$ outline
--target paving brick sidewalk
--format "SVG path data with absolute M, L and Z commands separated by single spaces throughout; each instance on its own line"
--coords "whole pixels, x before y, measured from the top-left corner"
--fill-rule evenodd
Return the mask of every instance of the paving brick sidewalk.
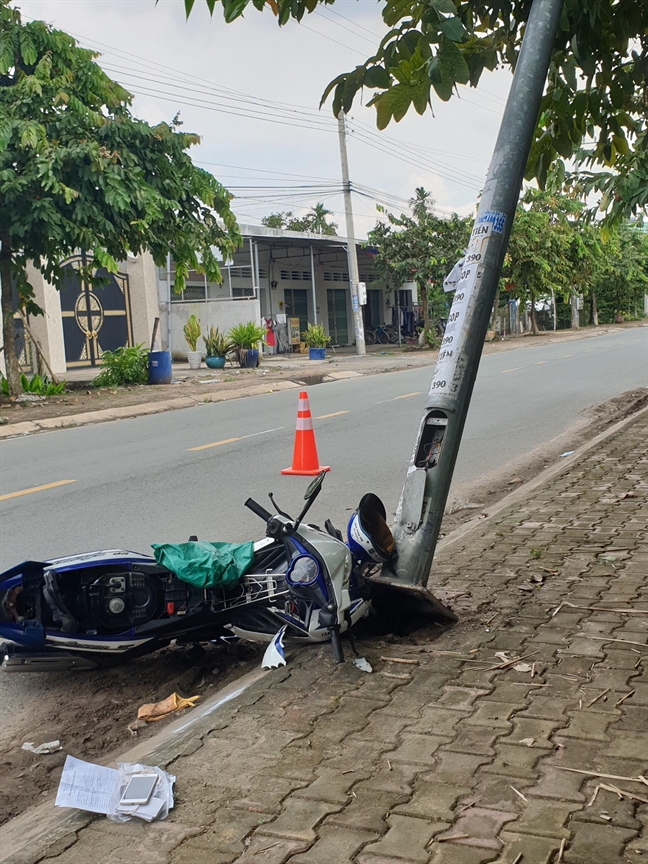
M 297 659 L 210 716 L 209 723 L 182 741 L 182 756 L 168 746 L 157 755 L 177 776 L 177 806 L 165 823 L 120 825 L 87 817 L 36 859 L 53 864 L 290 864 L 408 864 L 478 864 L 495 861 L 499 864 L 607 864 L 643 860 L 648 854 L 648 786 L 637 780 L 598 778 L 566 769 L 635 778 L 648 773 L 648 412 L 644 414 L 513 507 L 506 508 L 439 554 L 432 580 L 452 597 L 462 622 L 434 640 L 365 641 L 358 646 L 374 665 L 374 674 L 363 674 L 350 663 L 335 668 L 327 645 L 301 653 Z M 502 657 L 522 657 L 523 666 L 494 669 Z M 634 800 L 600 787 L 609 783 L 636 796 Z M 418 661 L 417 665 L 388 663 L 381 655 Z

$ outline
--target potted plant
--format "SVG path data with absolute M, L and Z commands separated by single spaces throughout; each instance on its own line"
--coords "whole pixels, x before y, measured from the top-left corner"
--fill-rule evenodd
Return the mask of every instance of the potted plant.
M 266 331 L 263 327 L 252 321 L 233 326 L 228 332 L 227 337 L 233 349 L 237 351 L 240 366 L 246 368 L 253 368 L 259 365 L 259 352 L 258 348 L 259 344 L 263 342 Z
M 185 339 L 190 349 L 187 353 L 187 358 L 190 369 L 199 369 L 201 364 L 202 352 L 197 350 L 197 343 L 198 339 L 201 335 L 201 329 L 200 322 L 193 313 L 187 321 L 183 329 Z
M 219 369 L 224 367 L 227 353 L 232 350 L 232 346 L 224 333 L 221 333 L 218 327 L 212 326 L 207 335 L 202 337 L 205 344 L 206 356 L 206 364 L 208 368 Z
M 302 332 L 301 337 L 304 343 L 308 346 L 309 352 L 309 359 L 318 360 L 323 360 L 326 356 L 326 347 L 330 339 L 325 333 L 323 325 L 319 324 L 309 324 L 306 331 Z

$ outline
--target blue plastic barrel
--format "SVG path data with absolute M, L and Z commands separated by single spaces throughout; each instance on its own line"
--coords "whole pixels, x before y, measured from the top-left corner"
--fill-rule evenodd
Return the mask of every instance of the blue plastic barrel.
M 155 351 L 148 354 L 148 383 L 154 385 L 167 384 L 171 383 L 172 375 L 172 370 L 171 355 L 169 351 Z

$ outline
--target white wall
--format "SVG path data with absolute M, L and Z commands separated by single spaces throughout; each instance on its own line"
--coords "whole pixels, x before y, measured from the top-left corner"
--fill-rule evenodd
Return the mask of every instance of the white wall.
M 155 317 L 159 315 L 159 310 L 157 292 L 157 269 L 150 253 L 146 252 L 139 256 L 128 259 L 119 265 L 119 271 L 128 273 L 132 325 L 134 343 L 149 346 Z
M 206 333 L 211 326 L 218 327 L 222 332 L 226 332 L 234 325 L 253 321 L 259 324 L 261 317 L 260 306 L 258 298 L 244 298 L 233 300 L 216 300 L 181 302 L 175 302 L 171 303 L 172 313 L 172 321 L 171 344 L 172 351 L 186 354 L 188 347 L 183 334 L 183 328 L 190 315 L 194 314 L 200 321 L 202 333 Z M 200 338 L 197 348 L 204 349 L 204 344 Z
M 30 261 L 27 266 L 27 278 L 34 291 L 34 300 L 44 311 L 44 315 L 29 316 L 29 326 L 33 335 L 38 342 L 55 375 L 63 377 L 66 371 L 65 355 L 60 300 L 58 292 L 54 286 L 47 282 Z

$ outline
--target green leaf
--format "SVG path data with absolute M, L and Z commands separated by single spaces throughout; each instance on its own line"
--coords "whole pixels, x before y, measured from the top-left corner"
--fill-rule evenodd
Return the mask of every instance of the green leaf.
M 387 127 L 392 117 L 397 122 L 404 117 L 412 101 L 412 95 L 411 88 L 401 84 L 397 84 L 375 97 L 372 104 L 375 104 L 377 111 L 377 125 L 379 129 L 383 129 Z
M 457 10 L 455 3 L 450 0 L 429 0 L 429 5 L 433 7 L 437 12 L 449 14 L 456 14 Z
M 14 48 L 12 35 L 8 32 L 0 32 L 0 75 L 5 75 L 15 62 L 14 57 Z
M 21 147 L 25 148 L 36 148 L 38 140 L 36 123 L 26 123 L 23 128 L 20 138 Z
M 439 49 L 438 55 L 440 62 L 454 82 L 465 84 L 469 83 L 470 73 L 466 60 L 460 48 L 453 42 L 445 37 Z
M 13 122 L 8 118 L 0 118 L 0 151 L 5 150 L 11 140 L 13 128 Z
M 423 80 L 419 86 L 414 89 L 412 99 L 415 109 L 419 115 L 423 115 L 427 109 L 427 108 L 430 103 L 430 92 L 429 85 L 426 80 Z
M 413 30 L 408 30 L 398 41 L 398 50 L 402 58 L 406 60 L 410 60 L 417 48 L 421 34 L 417 31 Z
M 184 0 L 186 16 L 188 18 L 193 8 L 195 1 L 196 0 Z M 156 0 L 156 5 L 158 1 L 160 0 Z
M 364 75 L 363 81 L 363 85 L 370 88 L 376 88 L 385 89 L 389 87 L 391 82 L 391 77 L 385 68 L 381 66 L 372 66 L 367 69 Z
M 37 53 L 28 30 L 23 28 L 20 32 L 20 48 L 22 60 L 27 66 L 31 66 L 35 64 L 37 59 Z
M 223 0 L 224 18 L 226 23 L 230 23 L 240 17 L 243 13 L 248 4 L 248 0 Z
M 484 68 L 484 60 L 482 56 L 474 54 L 466 56 L 466 60 L 469 68 L 470 78 L 470 85 L 473 87 L 477 87 Z
M 330 94 L 333 89 L 337 88 L 346 81 L 347 76 L 346 73 L 338 76 L 329 83 L 325 89 L 323 94 L 320 100 L 319 107 L 321 108 Z M 338 111 L 334 110 L 334 114 L 337 116 Z
M 440 22 L 439 27 L 440 31 L 449 39 L 454 42 L 461 42 L 467 34 L 463 24 L 459 18 L 455 17 L 451 17 L 445 19 Z
M 444 66 L 438 54 L 432 59 L 428 65 L 428 76 L 435 91 L 439 98 L 443 101 L 449 101 L 453 94 L 454 90 L 454 82 L 449 74 L 447 67 Z

